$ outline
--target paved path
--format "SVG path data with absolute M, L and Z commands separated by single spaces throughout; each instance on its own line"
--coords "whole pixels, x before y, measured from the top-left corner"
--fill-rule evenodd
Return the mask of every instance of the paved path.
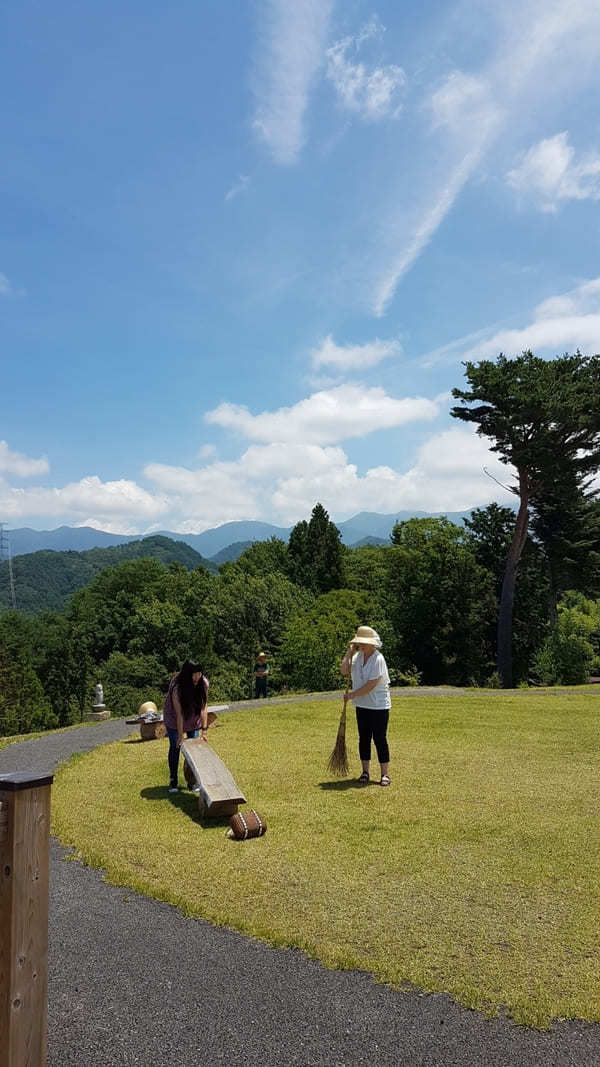
M 276 950 L 231 931 L 183 917 L 174 907 L 104 883 L 101 873 L 74 862 L 62 862 L 64 850 L 53 840 L 51 852 L 48 1067 L 221 1067 L 362 1067 L 370 1064 L 396 1067 L 600 1067 L 600 1025 L 562 1023 L 546 1034 L 517 1027 L 503 1017 L 492 1020 L 460 1007 L 444 995 L 400 994 L 376 983 L 365 973 L 328 971 L 296 950 Z M 52 771 L 70 755 L 125 736 L 132 730 L 120 719 L 13 745 L 0 752 L 0 774 L 17 770 Z M 87 799 L 82 795 L 82 819 Z

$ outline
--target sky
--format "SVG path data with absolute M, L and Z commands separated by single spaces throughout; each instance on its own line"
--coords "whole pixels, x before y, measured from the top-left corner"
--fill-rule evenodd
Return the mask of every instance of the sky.
M 172 0 L 7 1 L 0 11 L 0 523 L 43 529 L 87 525 L 116 533 L 199 532 L 233 520 L 254 519 L 287 526 L 307 517 L 318 500 L 338 522 L 362 511 L 457 511 L 515 499 L 501 486 L 511 474 L 468 425 L 450 417 L 452 387 L 466 387 L 463 361 L 515 356 L 528 347 L 541 356 L 600 351 L 600 6 L 596 0 L 465 0 L 404 5 L 386 0 Z

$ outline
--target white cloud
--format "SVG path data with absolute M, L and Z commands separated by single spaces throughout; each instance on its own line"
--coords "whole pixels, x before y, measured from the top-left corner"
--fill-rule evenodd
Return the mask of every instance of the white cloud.
M 530 349 L 536 353 L 548 351 L 558 355 L 566 350 L 579 349 L 588 354 L 597 354 L 600 350 L 600 278 L 583 283 L 567 293 L 549 298 L 534 308 L 532 322 L 520 328 L 499 330 L 491 337 L 471 347 L 464 353 L 463 358 L 467 359 L 495 357 L 502 351 L 508 356 L 520 354 L 524 350 Z
M 513 494 L 502 489 L 483 472 L 484 466 L 497 474 L 500 480 L 506 482 L 511 476 L 489 450 L 489 443 L 470 430 L 455 428 L 433 436 L 419 450 L 414 466 L 404 473 L 388 466 L 373 467 L 360 476 L 355 465 L 349 464 L 342 450 L 330 450 L 329 464 L 323 463 L 316 471 L 311 463 L 286 477 L 282 475 L 274 488 L 273 502 L 282 521 L 292 523 L 309 514 L 316 500 L 320 500 L 332 515 L 364 510 L 388 513 L 400 510 L 419 510 L 432 512 L 465 510 L 499 499 L 506 503 L 514 500 Z
M 324 47 L 333 5 L 332 0 L 296 0 L 291 4 L 286 0 L 266 0 L 266 17 L 263 29 L 262 53 L 259 61 L 255 87 L 256 109 L 253 125 L 258 134 L 268 147 L 277 163 L 290 165 L 296 161 L 305 141 L 305 115 L 311 88 L 324 56 Z
M 414 465 L 405 473 L 388 466 L 373 467 L 361 475 L 342 447 L 300 443 L 259 444 L 250 446 L 236 461 L 214 464 L 197 471 L 151 463 L 145 470 L 145 475 L 169 496 L 171 508 L 170 528 L 178 532 L 197 532 L 230 521 L 260 517 L 286 526 L 308 516 L 318 499 L 333 516 L 366 510 L 388 513 L 397 510 L 452 511 L 463 510 L 495 500 L 512 501 L 512 494 L 503 490 L 483 472 L 486 466 L 503 482 L 510 481 L 510 473 L 489 450 L 488 443 L 470 429 L 454 427 L 428 439 L 418 451 Z
M 49 465 L 48 460 L 44 457 L 37 459 L 32 459 L 20 453 L 14 452 L 10 450 L 6 441 L 0 441 L 0 472 L 9 475 L 15 475 L 19 477 L 31 477 L 47 473 L 49 469 Z
M 120 535 L 141 535 L 150 532 L 146 527 L 142 532 L 137 524 L 133 524 L 124 519 L 114 521 L 92 517 L 88 517 L 80 521 L 74 523 L 75 528 L 87 527 L 109 533 Z
M 11 520 L 34 516 L 58 517 L 63 521 L 76 521 L 88 516 L 93 516 L 93 521 L 105 528 L 104 523 L 122 519 L 129 523 L 134 519 L 139 523 L 144 523 L 167 511 L 167 500 L 163 497 L 155 497 L 132 481 L 126 480 L 103 482 L 96 476 L 90 476 L 60 488 L 33 487 L 25 489 L 0 484 L 0 514 Z
M 205 416 L 207 422 L 237 431 L 250 440 L 269 442 L 303 442 L 317 444 L 330 444 L 354 437 L 362 437 L 376 430 L 399 426 L 412 421 L 435 418 L 440 411 L 433 402 L 421 397 L 398 399 L 388 396 L 381 387 L 366 388 L 359 385 L 342 385 L 335 388 L 318 392 L 291 407 L 254 415 L 245 407 L 224 402 Z
M 431 96 L 428 102 L 434 127 L 444 127 L 461 137 L 467 136 L 470 140 L 475 133 L 477 139 L 485 138 L 489 132 L 494 130 L 502 114 L 488 80 L 484 77 L 477 77 L 455 69 Z
M 373 18 L 362 29 L 356 37 L 349 36 L 337 42 L 327 50 L 327 76 L 332 83 L 343 106 L 368 120 L 378 120 L 388 116 L 396 117 L 400 110 L 399 95 L 406 83 L 406 76 L 402 68 L 395 65 L 380 66 L 369 69 L 362 63 L 353 58 L 364 42 L 385 32 L 378 20 Z
M 311 353 L 311 363 L 314 368 L 328 366 L 336 368 L 340 371 L 362 369 L 376 365 L 386 358 L 402 355 L 402 347 L 397 340 L 385 341 L 377 339 L 362 345 L 337 345 L 330 334 Z
M 168 496 L 172 517 L 171 528 L 178 532 L 200 532 L 229 521 L 264 518 L 265 510 L 265 497 L 262 487 L 256 491 L 248 478 L 243 463 L 216 462 L 197 470 L 154 463 L 146 465 L 144 475 Z
M 406 472 L 384 464 L 360 472 L 341 446 L 317 444 L 299 435 L 298 439 L 250 444 L 235 461 L 215 461 L 195 470 L 155 463 L 147 465 L 143 473 L 155 489 L 150 491 L 129 480 L 103 482 L 95 475 L 59 488 L 13 488 L 0 481 L 0 514 L 10 521 L 35 516 L 50 522 L 89 526 L 115 533 L 136 534 L 162 528 L 181 533 L 202 531 L 233 520 L 262 519 L 287 526 L 307 516 L 319 499 L 333 517 L 366 509 L 388 513 L 401 509 L 430 511 L 461 510 L 503 497 L 503 491 L 482 472 L 487 465 L 505 482 L 511 476 L 488 450 L 487 443 L 462 425 L 432 436 L 419 449 L 414 463 Z
M 507 173 L 507 182 L 521 197 L 537 199 L 542 212 L 556 212 L 561 202 L 571 200 L 600 199 L 600 153 L 589 153 L 576 159 L 574 149 L 568 142 L 568 131 L 563 131 L 532 146 L 522 157 L 518 166 Z

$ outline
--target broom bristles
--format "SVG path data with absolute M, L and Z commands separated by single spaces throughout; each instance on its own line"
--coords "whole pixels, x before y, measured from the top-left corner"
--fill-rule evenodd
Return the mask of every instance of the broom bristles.
M 346 776 L 349 770 L 349 766 L 346 743 L 346 706 L 344 705 L 340 718 L 335 744 L 328 763 L 328 767 L 329 771 L 337 776 Z

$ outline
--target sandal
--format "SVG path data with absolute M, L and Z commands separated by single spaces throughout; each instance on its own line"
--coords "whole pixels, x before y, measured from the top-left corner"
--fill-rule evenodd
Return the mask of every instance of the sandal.
M 363 785 L 369 784 L 370 778 L 369 779 L 369 774 L 366 772 L 362 772 L 362 773 L 358 779 L 358 784 Z
M 390 776 L 384 775 L 381 777 L 380 784 L 382 786 L 389 786 L 391 781 L 389 777 Z

